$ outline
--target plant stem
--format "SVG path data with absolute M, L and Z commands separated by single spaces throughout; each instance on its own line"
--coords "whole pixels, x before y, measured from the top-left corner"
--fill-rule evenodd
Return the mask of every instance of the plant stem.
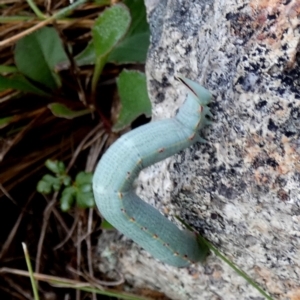
M 92 84 L 91 89 L 92 95 L 92 99 L 95 99 L 96 96 L 97 84 L 103 69 L 106 63 L 108 56 L 109 55 L 104 55 L 106 56 L 101 56 L 96 59 L 95 67 L 92 79 Z
M 46 19 L 46 17 L 37 6 L 33 0 L 27 0 L 27 2 L 30 7 L 34 12 L 38 18 L 42 19 Z
M 269 300 L 273 300 L 273 298 L 266 293 L 263 289 L 259 287 L 259 285 L 254 282 L 247 274 L 237 267 L 228 259 L 217 250 L 212 244 L 202 237 L 200 236 L 197 237 L 206 244 L 216 255 L 217 256 L 226 263 L 236 272 L 242 277 L 251 285 L 262 294 L 265 298 Z

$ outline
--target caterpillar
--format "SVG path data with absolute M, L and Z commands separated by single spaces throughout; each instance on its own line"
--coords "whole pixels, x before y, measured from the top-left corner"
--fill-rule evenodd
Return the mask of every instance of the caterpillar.
M 206 142 L 199 136 L 199 130 L 211 121 L 205 117 L 212 115 L 207 105 L 212 99 L 210 92 L 195 82 L 183 77 L 177 79 L 188 88 L 188 96 L 175 117 L 148 123 L 125 134 L 112 144 L 102 157 L 97 166 L 93 178 L 93 189 L 96 204 L 103 217 L 122 233 L 133 240 L 147 251 L 154 257 L 167 264 L 178 267 L 185 267 L 191 264 L 204 260 L 208 252 L 199 244 L 196 234 L 186 230 L 181 230 L 152 206 L 148 204 L 138 197 L 133 188 L 133 182 L 141 170 L 166 158 L 173 155 L 197 142 Z

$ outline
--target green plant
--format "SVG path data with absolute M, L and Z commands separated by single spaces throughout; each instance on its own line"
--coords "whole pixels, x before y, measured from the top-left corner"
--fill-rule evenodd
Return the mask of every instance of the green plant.
M 97 88 L 102 71 L 107 62 L 112 62 L 116 64 L 141 63 L 145 62 L 149 41 L 149 29 L 146 19 L 146 11 L 142 0 L 125 0 L 123 4 L 117 4 L 105 9 L 94 22 L 91 30 L 92 38 L 85 49 L 73 58 L 77 66 L 94 65 L 94 70 L 91 82 L 90 91 L 84 89 L 82 99 L 90 98 L 88 101 L 84 100 L 74 106 L 62 97 L 60 102 L 51 102 L 48 107 L 55 116 L 70 119 L 94 112 L 96 104 L 90 104 L 96 101 Z M 33 93 L 48 98 L 50 102 L 63 88 L 62 83 L 63 79 L 57 70 L 72 68 L 68 55 L 73 55 L 72 50 L 67 54 L 58 32 L 54 27 L 44 27 L 24 37 L 17 42 L 14 53 L 15 66 L 0 65 L 0 74 L 6 74 L 0 76 L 0 91 L 12 88 L 20 91 Z M 145 76 L 136 71 L 127 71 L 120 79 L 123 85 L 132 85 L 137 94 L 137 98 L 129 89 L 119 89 L 121 99 L 132 99 L 122 101 L 122 110 L 113 129 L 118 131 L 129 125 L 135 119 L 144 113 L 148 118 L 151 114 L 151 107 L 147 93 Z M 17 116 L 11 115 L 0 118 L 0 126 L 4 127 L 15 122 Z M 62 18 L 74 8 L 75 3 L 68 8 L 63 9 L 54 15 L 56 19 Z M 44 14 L 37 8 L 33 1 L 28 0 L 31 8 L 39 18 L 45 18 Z M 79 0 L 76 5 L 83 4 L 84 0 Z M 124 111 L 126 111 L 127 119 L 124 119 Z M 138 79 L 140 84 L 135 84 Z
M 76 175 L 75 180 L 72 181 L 71 177 L 67 175 L 64 163 L 60 161 L 47 160 L 45 165 L 48 169 L 54 173 L 54 176 L 50 174 L 45 174 L 42 178 L 37 185 L 37 192 L 44 194 L 49 194 L 54 191 L 59 192 L 62 188 L 60 199 L 60 207 L 62 211 L 68 211 L 72 206 L 75 202 L 78 207 L 83 208 L 94 207 L 94 199 L 92 191 L 92 174 L 87 172 L 80 172 Z

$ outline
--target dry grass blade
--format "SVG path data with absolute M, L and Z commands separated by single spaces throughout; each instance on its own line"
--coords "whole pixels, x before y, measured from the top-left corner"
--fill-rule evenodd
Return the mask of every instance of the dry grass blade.
M 22 246 L 24 253 L 27 267 L 30 279 L 33 292 L 35 300 L 39 300 L 38 289 L 37 282 L 36 282 L 34 277 L 29 255 L 28 250 L 26 244 L 22 242 Z
M 54 206 L 55 205 L 58 193 L 56 192 L 53 197 L 51 201 L 48 204 L 44 211 L 44 214 L 43 223 L 39 240 L 38 245 L 37 251 L 36 262 L 35 272 L 38 273 L 39 273 L 40 265 L 40 259 L 42 254 L 43 242 L 46 234 L 46 230 L 48 225 L 48 220 L 49 222 L 50 215 Z
M 40 281 L 44 281 L 61 288 L 67 287 L 71 287 L 75 289 L 79 289 L 84 291 L 87 290 L 92 291 L 98 294 L 119 297 L 120 299 L 137 300 L 152 300 L 148 297 L 136 296 L 137 295 L 122 292 L 105 289 L 103 288 L 102 290 L 96 289 L 88 283 L 81 282 L 73 280 L 58 277 L 42 274 L 36 273 L 32 273 L 35 279 Z M 0 273 L 8 273 L 16 275 L 24 276 L 28 277 L 30 272 L 15 269 L 5 268 L 1 268 Z
M 32 198 L 33 197 L 30 197 L 27 202 L 25 206 L 22 210 L 16 222 L 5 241 L 1 249 L 0 256 L 0 260 L 5 255 L 9 248 L 14 238 L 22 220 L 22 219 L 27 207 L 29 204 Z M 14 203 L 16 202 L 12 199 L 14 202 Z
M 11 37 L 6 39 L 6 40 L 0 42 L 0 47 L 6 46 L 15 42 L 25 36 L 51 23 L 57 19 L 67 14 L 74 9 L 79 5 L 83 4 L 87 0 L 77 0 L 77 1 L 67 7 L 62 9 L 62 10 L 45 20 L 40 22 L 34 26 L 26 30 L 22 31 L 22 32 Z

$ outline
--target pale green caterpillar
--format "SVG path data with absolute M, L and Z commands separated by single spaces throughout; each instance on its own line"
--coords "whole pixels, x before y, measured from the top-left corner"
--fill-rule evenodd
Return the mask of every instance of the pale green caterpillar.
M 175 117 L 147 124 L 127 133 L 117 140 L 105 153 L 97 166 L 93 179 L 93 187 L 96 203 L 103 217 L 125 235 L 132 239 L 159 260 L 168 264 L 179 267 L 184 267 L 196 262 L 204 260 L 207 254 L 206 248 L 199 245 L 196 235 L 188 230 L 181 230 L 154 208 L 140 199 L 135 193 L 132 186 L 134 180 L 142 169 L 173 155 L 195 143 L 204 141 L 199 135 L 199 130 L 210 122 L 205 115 L 211 116 L 209 109 L 206 105 L 211 101 L 211 95 L 207 90 L 191 80 L 180 77 L 179 80 L 188 87 L 188 96 Z

